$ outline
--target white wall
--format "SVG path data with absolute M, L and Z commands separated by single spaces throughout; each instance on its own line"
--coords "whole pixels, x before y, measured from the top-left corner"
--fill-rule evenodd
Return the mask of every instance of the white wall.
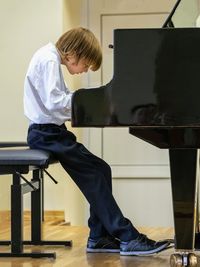
M 55 42 L 62 33 L 70 28 L 80 24 L 80 20 L 81 0 L 34 0 L 0 0 L 0 31 L 1 35 L 0 48 L 0 121 L 1 128 L 0 137 L 0 141 L 9 141 L 26 140 L 26 134 L 28 123 L 23 113 L 23 86 L 24 78 L 28 65 L 33 53 L 40 47 L 50 41 Z M 82 224 L 84 213 L 82 196 L 77 188 L 58 164 L 50 168 L 50 173 L 59 181 L 58 185 L 54 185 L 45 175 L 45 210 L 65 210 L 66 214 L 66 220 L 74 224 Z M 10 202 L 10 177 L 4 175 L 0 180 L 0 209 L 5 210 L 9 208 Z M 70 79 L 69 84 L 72 89 L 79 85 L 77 81 Z M 30 200 L 29 195 L 25 195 L 25 209 L 28 209 Z M 66 11 L 74 10 L 69 17 Z
M 26 137 L 27 122 L 23 114 L 23 106 L 22 102 L 23 98 L 23 83 L 26 70 L 31 57 L 35 50 L 49 41 L 55 41 L 62 32 L 62 0 L 49 0 L 34 1 L 28 0 L 0 0 L 0 18 L 1 36 L 0 49 L 1 53 L 0 68 L 1 72 L 0 87 L 1 92 L 0 103 L 1 110 L 0 115 L 0 119 L 1 125 L 5 125 L 1 129 L 1 140 L 24 140 Z

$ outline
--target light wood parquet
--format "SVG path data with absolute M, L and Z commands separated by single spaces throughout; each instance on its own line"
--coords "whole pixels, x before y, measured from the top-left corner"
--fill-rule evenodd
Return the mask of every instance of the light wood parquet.
M 39 259 L 25 258 L 0 258 L 0 266 L 5 267 L 147 267 L 169 267 L 169 260 L 170 256 L 174 251 L 174 249 L 170 249 L 153 256 L 140 257 L 126 256 L 119 256 L 119 254 L 104 254 L 106 253 L 98 254 L 86 254 L 85 249 L 88 233 L 88 228 L 83 226 L 70 226 L 63 223 L 57 223 L 49 221 L 43 224 L 43 235 L 45 240 L 51 239 L 52 240 L 72 240 L 73 244 L 72 248 L 64 247 L 40 246 L 42 247 L 25 246 L 25 251 L 48 251 L 50 252 L 55 251 L 57 255 L 56 259 L 54 260 L 46 258 Z M 146 234 L 153 239 L 157 239 L 173 238 L 173 228 L 139 228 L 140 231 Z M 9 239 L 10 235 L 10 229 L 8 221 L 5 221 L 0 228 L 0 239 L 3 240 Z M 24 236 L 27 240 L 29 238 L 30 226 L 29 222 L 25 220 L 24 227 Z M 0 251 L 9 251 L 9 247 L 5 246 L 1 246 Z

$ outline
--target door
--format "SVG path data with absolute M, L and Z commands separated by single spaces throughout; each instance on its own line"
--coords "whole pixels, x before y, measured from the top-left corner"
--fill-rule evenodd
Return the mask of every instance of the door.
M 106 1 L 96 1 L 92 0 L 88 2 L 89 18 L 89 28 L 98 36 L 101 41 L 103 52 L 103 63 L 101 71 L 98 73 L 91 75 L 89 79 L 89 86 L 97 86 L 100 84 L 105 84 L 111 80 L 113 73 L 113 50 L 108 47 L 109 45 L 113 43 L 113 30 L 117 28 L 148 28 L 157 27 L 161 28 L 167 16 L 173 5 L 174 1 L 162 1 L 162 6 L 159 0 L 149 1 L 131 1 L 127 0 L 121 1 L 112 0 Z M 89 149 L 100 156 L 111 165 L 114 177 L 169 177 L 168 155 L 166 151 L 161 150 L 130 135 L 127 128 L 113 128 L 95 129 L 91 128 L 89 131 Z

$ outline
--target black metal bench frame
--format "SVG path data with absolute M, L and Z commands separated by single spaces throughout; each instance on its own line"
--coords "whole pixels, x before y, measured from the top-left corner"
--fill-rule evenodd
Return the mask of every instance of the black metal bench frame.
M 5 174 L 12 174 L 11 195 L 11 241 L 0 241 L 0 245 L 10 245 L 11 247 L 10 252 L 0 252 L 0 257 L 29 257 L 38 258 L 45 257 L 56 258 L 56 252 L 47 253 L 49 252 L 24 252 L 24 245 L 35 245 L 39 246 L 48 245 L 58 246 L 56 245 L 72 246 L 72 241 L 49 241 L 42 240 L 42 222 L 44 218 L 43 195 L 44 195 L 43 188 L 43 173 L 48 166 L 56 162 L 51 156 L 51 155 L 44 151 L 27 149 L 15 149 L 18 147 L 27 146 L 27 144 L 23 142 L 0 142 L 0 148 L 9 148 L 9 150 L 0 149 L 0 175 Z M 23 240 L 23 195 L 31 192 L 31 240 Z M 23 175 L 28 173 L 32 170 L 32 177 L 30 181 L 26 179 Z M 55 180 L 47 173 L 51 179 Z M 10 147 L 16 147 L 11 150 Z M 21 183 L 23 179 L 24 183 Z

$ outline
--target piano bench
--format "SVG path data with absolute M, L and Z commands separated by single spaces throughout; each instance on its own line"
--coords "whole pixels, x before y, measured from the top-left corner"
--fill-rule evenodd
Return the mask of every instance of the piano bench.
M 51 175 L 46 170 L 50 165 L 57 162 L 52 156 L 51 154 L 45 151 L 26 148 L 15 148 L 21 146 L 27 146 L 27 144 L 22 142 L 12 143 L 4 142 L 0 142 L 0 175 L 8 174 L 12 175 L 11 194 L 11 241 L 0 241 L 0 245 L 11 245 L 10 252 L 1 252 L 0 257 L 29 257 L 38 258 L 45 257 L 56 258 L 56 253 L 34 252 L 27 253 L 23 251 L 24 245 L 35 245 L 39 246 L 44 245 L 51 245 L 58 246 L 56 245 L 72 246 L 72 241 L 49 241 L 42 240 L 42 230 L 43 208 L 43 172 L 46 172 L 53 181 L 57 183 Z M 31 192 L 31 240 L 27 241 L 23 240 L 23 195 Z M 27 180 L 23 175 L 30 172 L 31 170 L 32 172 L 31 180 Z

